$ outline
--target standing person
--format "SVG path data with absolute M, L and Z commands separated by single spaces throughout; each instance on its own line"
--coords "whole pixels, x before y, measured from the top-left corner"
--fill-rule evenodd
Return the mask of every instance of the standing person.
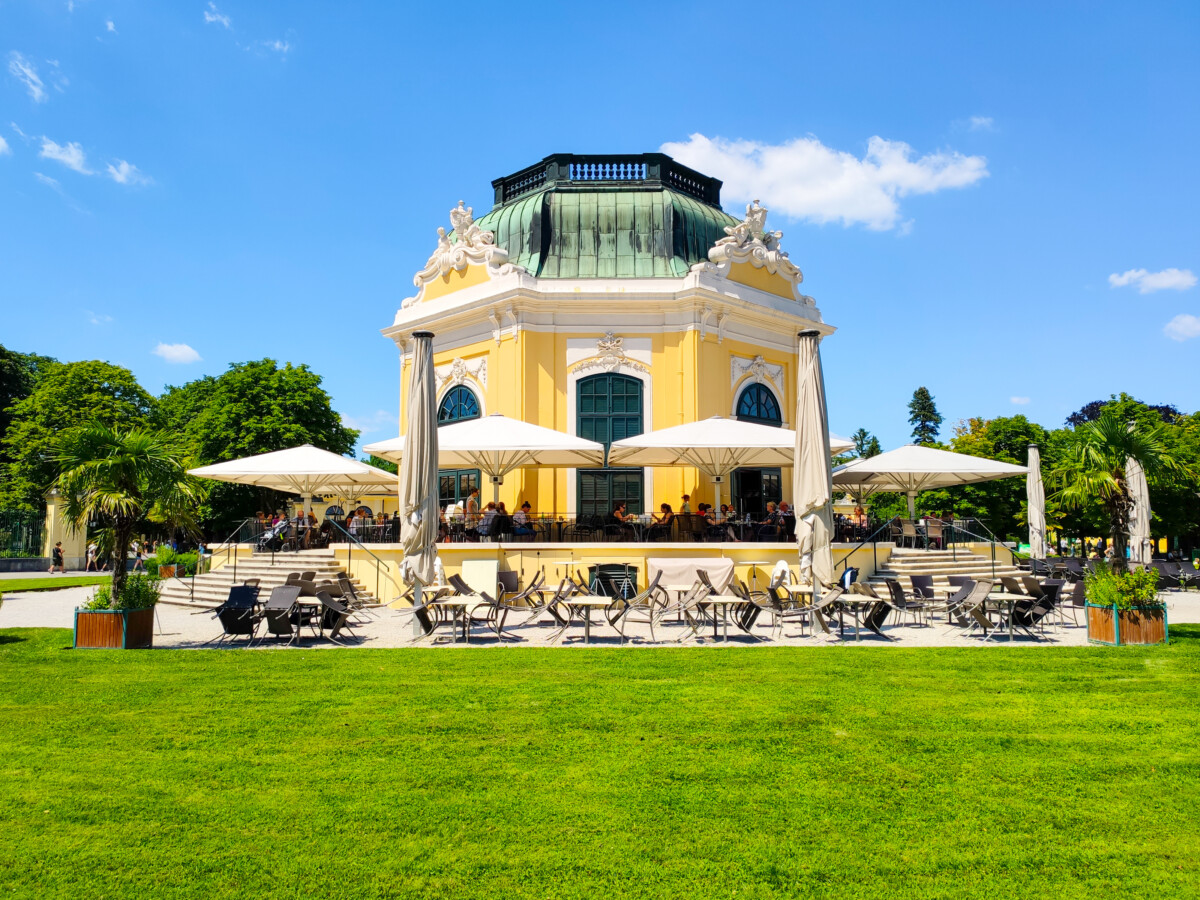
M 690 495 L 685 493 L 682 497 L 682 502 L 680 507 L 679 514 L 684 515 L 690 515 L 692 511 L 690 505 Z
M 466 504 L 466 523 L 468 527 L 473 525 L 476 521 L 479 515 L 480 510 L 479 501 L 479 489 L 475 488 L 470 491 Z
M 99 571 L 96 557 L 98 548 L 96 543 L 93 541 L 87 545 L 86 552 L 86 562 L 85 571 Z
M 63 551 L 61 542 L 57 542 L 52 550 L 52 562 L 48 572 L 53 573 L 57 567 L 61 573 L 65 575 L 65 568 Z
M 134 557 L 134 562 L 133 571 L 145 571 L 144 562 L 144 556 L 143 545 L 135 539 L 132 543 L 132 549 Z

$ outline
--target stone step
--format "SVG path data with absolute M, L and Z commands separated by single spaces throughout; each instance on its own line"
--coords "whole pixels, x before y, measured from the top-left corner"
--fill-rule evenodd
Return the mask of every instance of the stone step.
M 336 561 L 332 551 L 318 550 L 276 555 L 273 563 L 268 555 L 258 554 L 249 558 L 239 558 L 235 572 L 234 565 L 228 565 L 192 579 L 171 579 L 163 584 L 160 598 L 161 602 L 208 608 L 218 605 L 228 597 L 230 587 L 250 579 L 259 579 L 261 592 L 268 592 L 275 587 L 284 584 L 291 573 L 312 571 L 316 582 L 337 581 L 337 574 L 345 571 L 341 564 Z M 374 599 L 370 591 L 354 577 L 351 582 L 359 596 L 370 601 Z

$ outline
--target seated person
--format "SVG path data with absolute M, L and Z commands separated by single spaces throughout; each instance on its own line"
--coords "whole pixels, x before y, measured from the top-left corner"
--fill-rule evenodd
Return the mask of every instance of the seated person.
M 671 529 L 671 524 L 675 516 L 671 506 L 665 502 L 660 505 L 660 514 L 653 516 L 654 523 L 650 529 L 650 534 L 651 538 L 669 536 Z
M 513 531 L 515 535 L 531 535 L 535 533 L 530 517 L 531 511 L 531 505 L 529 501 L 524 501 L 513 517 L 514 528 Z
M 489 501 L 486 506 L 479 522 L 474 529 L 479 535 L 483 536 L 487 535 L 497 514 L 497 507 L 495 502 Z

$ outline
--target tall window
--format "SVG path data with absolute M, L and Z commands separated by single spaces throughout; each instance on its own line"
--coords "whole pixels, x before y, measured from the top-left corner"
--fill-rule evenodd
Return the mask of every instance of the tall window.
M 737 420 L 775 426 L 782 426 L 782 419 L 779 404 L 774 395 L 769 389 L 760 384 L 751 384 L 742 391 L 737 404 Z
M 480 417 L 480 407 L 476 395 L 468 388 L 464 386 L 455 386 L 443 398 L 438 409 L 438 424 L 442 425 L 460 421 L 474 419 Z
M 618 374 L 604 374 L 581 379 L 577 384 L 577 436 L 603 444 L 607 450 L 611 442 L 643 433 L 643 386 L 641 380 Z M 643 470 L 639 468 L 618 468 L 607 467 L 600 469 L 578 469 L 577 512 L 579 516 L 608 516 L 617 501 L 625 501 L 629 513 L 640 514 L 643 510 Z
M 782 498 L 782 480 L 780 468 L 743 468 L 735 471 L 731 479 L 732 502 L 739 514 L 749 513 L 756 518 L 765 514 L 767 502 L 779 502 Z M 739 396 L 737 406 L 737 420 L 776 427 L 782 427 L 781 407 L 775 396 L 767 387 L 755 383 L 747 386 Z
M 439 472 L 439 503 L 443 508 L 452 503 L 465 503 L 471 491 L 480 488 L 480 469 L 447 470 L 442 468 Z M 477 396 L 468 388 L 462 385 L 453 387 L 443 398 L 438 409 L 438 426 L 479 418 L 480 408 Z

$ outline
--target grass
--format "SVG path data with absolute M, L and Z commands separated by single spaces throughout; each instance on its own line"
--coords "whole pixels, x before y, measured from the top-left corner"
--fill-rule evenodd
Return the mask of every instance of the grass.
M 69 651 L 69 630 L 0 630 L 0 895 L 17 897 L 479 897 L 990 897 L 1188 897 L 1200 891 L 1200 846 L 1195 800 L 1200 794 L 1200 626 L 1175 626 L 1169 648 L 945 649 L 814 648 L 611 650 Z
M 78 576 L 23 578 L 0 578 L 0 593 L 7 593 L 23 591 L 39 591 L 104 584 L 111 581 L 111 573 L 93 576 Z

